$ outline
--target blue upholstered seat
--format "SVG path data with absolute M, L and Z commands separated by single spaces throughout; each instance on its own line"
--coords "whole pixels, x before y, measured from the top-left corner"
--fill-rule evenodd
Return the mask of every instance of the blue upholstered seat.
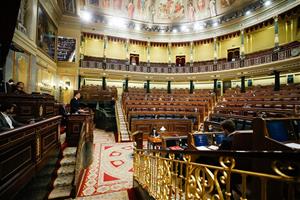
M 217 145 L 221 144 L 223 140 L 225 137 L 225 135 L 223 134 L 216 134 L 215 139 Z
M 208 140 L 208 139 L 207 135 L 201 134 L 197 134 L 195 135 L 194 136 L 194 142 L 196 147 L 203 146 L 207 146 L 209 145 Z

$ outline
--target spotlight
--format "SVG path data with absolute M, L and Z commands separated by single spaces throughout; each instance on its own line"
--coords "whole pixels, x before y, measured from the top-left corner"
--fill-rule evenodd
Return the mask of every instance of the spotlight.
M 81 19 L 87 22 L 91 21 L 92 17 L 91 13 L 90 13 L 86 11 L 81 11 L 80 14 Z
M 126 28 L 127 27 L 126 22 L 126 21 L 120 18 L 113 18 L 109 19 L 109 20 L 108 24 L 113 27 L 124 28 Z
M 194 30 L 197 30 L 195 31 L 199 30 L 203 30 L 204 29 L 204 25 L 199 23 L 195 23 L 194 26 Z
M 271 5 L 271 1 L 269 0 L 265 2 L 264 5 L 267 6 Z
M 215 27 L 219 25 L 219 23 L 217 21 L 213 23 L 213 27 Z
M 251 11 L 249 10 L 248 11 L 247 10 L 245 14 L 247 15 L 250 15 L 251 13 Z
M 139 24 L 135 24 L 135 30 L 140 31 L 141 30 L 141 26 Z
M 188 32 L 190 30 L 185 26 L 181 26 L 180 30 L 183 32 Z

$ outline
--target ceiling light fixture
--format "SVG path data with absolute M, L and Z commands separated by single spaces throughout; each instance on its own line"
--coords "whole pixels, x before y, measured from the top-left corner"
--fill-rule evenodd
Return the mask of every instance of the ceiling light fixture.
M 141 26 L 139 24 L 135 24 L 135 30 L 140 31 L 141 30 Z
M 90 13 L 86 11 L 81 11 L 80 13 L 80 17 L 83 21 L 90 22 L 92 18 L 92 17 L 91 13 Z
M 109 22 L 108 25 L 114 27 L 122 28 L 126 28 L 127 27 L 126 22 L 126 21 L 120 18 L 111 18 L 110 20 L 109 18 Z
M 213 27 L 215 27 L 219 25 L 219 23 L 217 21 L 213 23 Z
M 265 2 L 264 5 L 267 6 L 271 5 L 271 1 L 269 0 Z
M 250 15 L 251 13 L 251 11 L 249 10 L 248 11 L 247 10 L 245 14 L 247 15 Z

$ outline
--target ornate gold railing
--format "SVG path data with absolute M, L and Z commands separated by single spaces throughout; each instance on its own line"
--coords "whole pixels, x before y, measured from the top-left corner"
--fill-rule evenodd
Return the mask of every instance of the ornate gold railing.
M 243 200 L 250 199 L 259 199 L 263 200 L 270 199 L 297 199 L 299 194 L 300 182 L 300 152 L 251 152 L 211 151 L 176 151 L 142 150 L 135 150 L 134 157 L 134 180 L 147 191 L 149 195 L 156 199 L 164 200 L 173 199 L 215 199 L 222 200 L 239 199 Z M 192 161 L 197 159 L 197 163 Z

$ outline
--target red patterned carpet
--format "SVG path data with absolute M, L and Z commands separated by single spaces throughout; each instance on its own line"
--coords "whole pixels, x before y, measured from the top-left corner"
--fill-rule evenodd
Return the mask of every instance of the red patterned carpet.
M 133 171 L 133 167 L 132 158 L 133 148 L 132 143 L 116 143 L 108 138 L 104 139 L 103 137 L 107 137 L 104 132 L 100 131 L 95 132 L 95 146 L 93 158 L 94 158 L 93 163 L 86 171 L 85 175 L 82 182 L 78 196 L 80 197 L 103 194 L 110 193 L 118 191 L 126 190 L 132 188 Z

